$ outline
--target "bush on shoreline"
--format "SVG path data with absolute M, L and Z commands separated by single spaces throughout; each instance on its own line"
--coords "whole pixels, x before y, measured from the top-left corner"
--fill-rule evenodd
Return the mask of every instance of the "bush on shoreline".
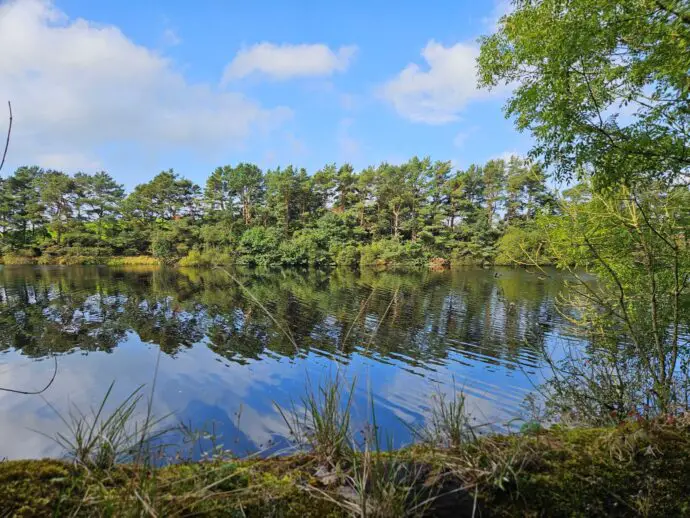
M 258 260 L 249 255 L 238 257 L 230 251 L 213 249 L 203 251 L 193 250 L 169 266 L 208 268 L 209 267 L 239 265 L 262 266 L 277 268 L 288 267 L 315 267 L 326 270 L 338 267 L 344 267 L 353 269 L 396 270 L 419 270 L 427 267 L 432 270 L 439 271 L 458 266 L 486 266 L 483 262 L 470 257 L 446 257 L 419 255 L 403 250 L 385 250 L 381 247 L 358 247 L 349 245 L 343 248 L 335 248 L 331 254 L 334 259 L 330 262 L 324 259 L 318 260 L 315 264 L 299 255 L 293 256 L 293 259 L 274 262 L 265 261 L 265 256 L 257 256 Z M 45 255 L 37 257 L 26 255 L 6 254 L 0 257 L 0 264 L 8 265 L 60 265 L 67 266 L 90 265 L 113 266 L 159 266 L 163 264 L 162 259 L 147 255 L 129 256 L 100 256 L 78 255 L 55 256 Z M 492 266 L 512 266 L 511 261 L 497 261 Z M 541 265 L 548 265 L 549 261 L 543 261 Z

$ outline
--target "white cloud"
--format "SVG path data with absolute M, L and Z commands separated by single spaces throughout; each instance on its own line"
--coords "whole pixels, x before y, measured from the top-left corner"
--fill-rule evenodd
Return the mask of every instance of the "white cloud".
M 358 96 L 348 93 L 341 93 L 340 96 L 340 104 L 343 109 L 347 111 L 352 111 L 358 108 L 360 103 Z
M 95 163 L 99 160 L 92 156 L 99 148 L 125 143 L 145 148 L 188 150 L 198 152 L 223 149 L 236 144 L 255 132 L 270 130 L 291 115 L 290 109 L 282 107 L 268 109 L 238 93 L 219 91 L 213 84 L 191 83 L 177 70 L 171 60 L 128 39 L 117 27 L 97 24 L 81 19 L 70 19 L 49 1 L 35 0 L 19 0 L 0 4 L 0 99 L 11 99 L 15 114 L 11 152 L 13 163 L 30 163 L 42 156 L 73 157 L 66 161 Z
M 381 89 L 381 96 L 390 103 L 400 115 L 412 121 L 433 124 L 441 124 L 457 121 L 460 113 L 470 102 L 488 97 L 497 92 L 489 92 L 477 89 L 476 60 L 479 54 L 479 49 L 475 44 L 459 43 L 447 48 L 432 39 L 422 51 L 422 55 L 428 66 L 427 71 L 414 63 L 408 64 L 396 77 L 385 83 Z
M 299 44 L 295 45 L 287 44 L 278 45 L 266 42 L 262 42 L 241 50 L 227 66 L 223 76 L 224 83 L 237 79 L 241 79 L 253 74 L 257 74 L 269 77 L 276 80 L 284 80 L 299 77 L 329 76 L 336 72 L 343 72 L 348 68 L 357 50 L 356 46 L 342 46 L 335 52 L 323 44 Z

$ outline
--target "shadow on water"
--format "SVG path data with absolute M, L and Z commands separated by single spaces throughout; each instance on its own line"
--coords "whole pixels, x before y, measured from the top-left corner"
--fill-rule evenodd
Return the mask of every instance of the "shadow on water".
M 539 278 L 520 270 L 467 269 L 448 272 L 391 273 L 235 271 L 236 276 L 296 340 L 297 349 L 270 317 L 221 270 L 124 269 L 93 267 L 4 267 L 0 271 L 0 385 L 32 387 L 49 376 L 51 354 L 59 355 L 58 377 L 43 397 L 60 409 L 71 403 L 92 404 L 113 379 L 123 393 L 149 380 L 158 350 L 163 353 L 155 402 L 161 413 L 171 412 L 180 420 L 197 427 L 213 421 L 226 440 L 224 445 L 242 453 L 261 450 L 286 431 L 272 402 L 287 403 L 304 393 L 306 378 L 316 381 L 338 367 L 358 379 L 354 411 L 365 419 L 370 393 L 375 398 L 379 423 L 399 445 L 410 439 L 406 424 L 419 423 L 428 412 L 429 395 L 437 384 L 452 390 L 452 379 L 467 393 L 469 404 L 479 419 L 505 419 L 514 415 L 531 385 L 526 373 L 539 371 L 542 347 L 558 338 L 560 324 L 552 303 L 562 284 L 558 276 Z M 0 412 L 13 417 L 0 423 L 0 456 L 25 457 L 55 454 L 54 446 L 26 433 L 26 428 L 57 431 L 60 423 L 46 411 L 44 399 L 0 394 Z M 239 408 L 243 408 L 241 422 L 233 419 Z

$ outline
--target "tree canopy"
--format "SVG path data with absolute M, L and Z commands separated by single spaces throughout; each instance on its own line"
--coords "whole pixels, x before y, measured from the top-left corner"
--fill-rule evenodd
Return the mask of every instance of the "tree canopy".
M 481 85 L 487 87 L 506 85 L 514 88 L 505 112 L 515 120 L 517 128 L 530 131 L 537 142 L 532 154 L 543 159 L 561 179 L 581 178 L 592 174 L 597 188 L 605 187 L 622 180 L 628 182 L 662 180 L 668 183 L 687 181 L 690 159 L 687 145 L 690 120 L 690 9 L 686 0 L 516 0 L 511 13 L 502 18 L 496 33 L 483 39 L 478 64 Z
M 269 265 L 317 266 L 371 264 L 421 263 L 438 256 L 462 262 L 482 263 L 494 261 L 501 237 L 516 227 L 529 227 L 538 213 L 553 211 L 554 194 L 547 189 L 545 176 L 537 165 L 517 157 L 453 171 L 450 163 L 415 157 L 400 165 L 385 163 L 356 172 L 351 165 L 329 164 L 312 174 L 292 165 L 263 172 L 257 165 L 246 163 L 218 167 L 211 172 L 203 189 L 171 170 L 161 172 L 150 181 L 136 186 L 129 194 L 107 173 L 69 175 L 36 167 L 18 169 L 15 174 L 0 181 L 0 241 L 6 262 L 23 258 L 44 262 L 60 261 L 67 257 L 96 261 L 99 256 L 152 254 L 172 263 L 184 257 L 187 264 L 230 262 Z

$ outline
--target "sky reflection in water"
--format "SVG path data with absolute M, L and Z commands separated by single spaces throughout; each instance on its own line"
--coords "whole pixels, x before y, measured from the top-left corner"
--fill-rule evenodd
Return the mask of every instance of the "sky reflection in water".
M 71 406 L 86 410 L 97 405 L 113 379 L 115 383 L 111 407 L 143 383 L 148 396 L 158 359 L 160 363 L 153 400 L 155 413 L 197 428 L 214 429 L 224 446 L 241 455 L 259 450 L 274 451 L 283 445 L 286 428 L 273 402 L 286 406 L 303 396 L 305 388 L 339 372 L 356 381 L 353 421 L 360 429 L 370 413 L 370 400 L 373 395 L 377 421 L 385 436 L 398 445 L 410 442 L 409 425 L 420 425 L 429 411 L 433 392 L 451 392 L 454 385 L 465 392 L 477 422 L 503 422 L 517 415 L 540 365 L 539 349 L 557 342 L 561 326 L 552 303 L 563 282 L 557 275 L 545 279 L 519 270 L 469 269 L 449 272 L 404 274 L 362 273 L 238 272 L 248 289 L 295 338 L 298 349 L 244 291 L 222 271 L 97 268 L 5 267 L 0 272 L 0 386 L 24 390 L 40 388 L 53 375 L 52 353 L 58 356 L 58 376 L 41 397 L 0 392 L 0 457 L 21 458 L 60 455 L 58 445 L 35 430 L 51 436 L 65 427 L 48 403 L 64 414 Z

